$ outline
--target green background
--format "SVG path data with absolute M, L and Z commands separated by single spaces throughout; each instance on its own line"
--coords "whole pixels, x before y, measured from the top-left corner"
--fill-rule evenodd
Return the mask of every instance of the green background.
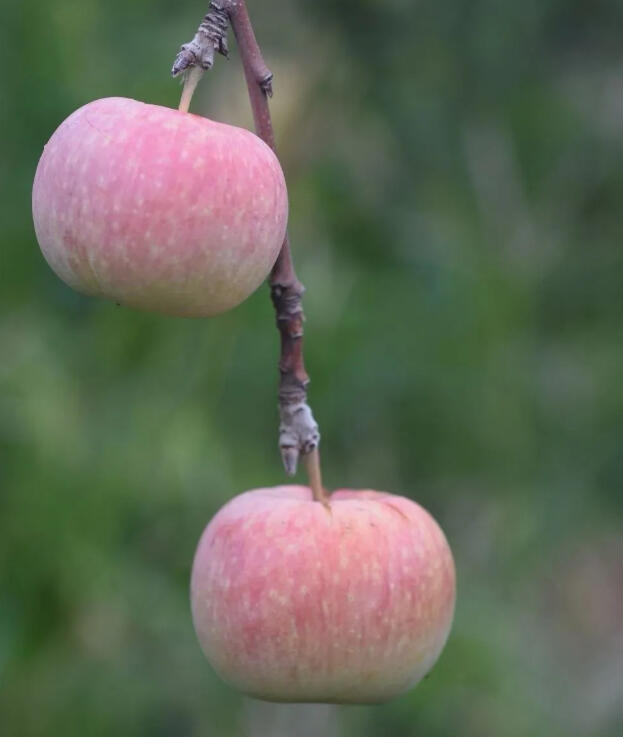
M 386 489 L 415 498 L 432 511 L 447 533 L 458 565 L 458 600 L 454 630 L 437 667 L 415 691 L 381 707 L 277 706 L 244 699 L 219 681 L 199 652 L 187 607 L 189 570 L 198 535 L 221 504 L 244 489 L 283 482 L 276 444 L 277 337 L 266 286 L 235 311 L 213 320 L 188 321 L 134 312 L 72 293 L 51 273 L 38 250 L 30 218 L 30 188 L 40 151 L 57 125 L 77 107 L 98 97 L 120 95 L 175 107 L 181 90 L 168 74 L 179 45 L 191 38 L 207 4 L 196 0 L 0 0 L 0 633 L 0 733 L 2 737 L 219 736 L 618 737 L 623 733 L 623 195 L 623 4 L 614 0 L 469 0 L 354 2 L 250 0 L 250 12 L 275 80 L 274 119 L 291 200 L 290 226 L 297 269 L 307 287 L 306 360 L 312 379 L 310 399 L 323 433 L 322 448 L 326 485 Z M 215 119 L 251 126 L 245 89 L 234 39 L 231 60 L 221 60 L 202 83 L 192 109 Z

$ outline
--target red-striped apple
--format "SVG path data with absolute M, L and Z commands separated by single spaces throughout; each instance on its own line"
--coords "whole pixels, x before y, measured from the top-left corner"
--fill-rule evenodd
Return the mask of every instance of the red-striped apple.
M 299 702 L 372 703 L 386 701 L 415 685 L 431 669 L 446 642 L 452 622 L 455 597 L 455 573 L 452 555 L 443 533 L 430 514 L 412 500 L 382 492 L 340 490 L 330 495 L 328 507 L 314 500 L 308 487 L 283 486 L 249 491 L 233 499 L 221 509 L 207 527 L 198 546 L 192 571 L 191 598 L 194 625 L 203 651 L 221 678 L 246 693 L 265 700 Z
M 33 216 L 37 237 L 45 258 L 57 275 L 77 291 L 108 298 L 128 306 L 179 316 L 206 316 L 222 312 L 240 303 L 264 281 L 277 257 L 285 234 L 288 207 L 286 186 L 280 164 L 271 149 L 252 132 L 190 114 L 125 98 L 105 98 L 83 106 L 62 123 L 46 145 L 38 166 L 33 189 Z

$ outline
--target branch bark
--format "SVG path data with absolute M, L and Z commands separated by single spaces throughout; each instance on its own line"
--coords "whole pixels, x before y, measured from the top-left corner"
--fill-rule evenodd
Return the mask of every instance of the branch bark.
M 305 370 L 303 352 L 303 329 L 304 315 L 302 305 L 303 286 L 295 274 L 288 234 L 270 274 L 269 283 L 281 342 L 279 400 L 279 444 L 285 469 L 290 476 L 295 474 L 300 456 L 305 457 L 313 493 L 316 499 L 325 501 L 325 493 L 321 482 L 318 448 L 320 437 L 318 426 L 307 401 L 307 389 L 309 378 Z M 195 67 L 206 69 L 212 67 L 215 50 L 227 56 L 227 23 L 223 23 L 224 17 L 230 22 L 239 47 L 257 134 L 276 152 L 275 140 L 268 100 L 272 95 L 273 74 L 265 63 L 255 36 L 244 0 L 212 0 L 209 10 L 192 41 L 182 46 L 172 70 L 173 76 L 189 72 Z M 190 95 L 199 78 L 188 76 Z

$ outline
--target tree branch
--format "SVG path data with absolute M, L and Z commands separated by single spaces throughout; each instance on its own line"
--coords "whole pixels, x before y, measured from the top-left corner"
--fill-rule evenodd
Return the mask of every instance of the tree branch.
M 290 476 L 295 474 L 300 455 L 305 456 L 312 489 L 315 499 L 326 500 L 320 474 L 318 449 L 320 434 L 307 400 L 307 389 L 309 378 L 305 370 L 303 354 L 303 321 L 302 296 L 304 289 L 295 272 L 287 233 L 269 280 L 272 299 L 281 340 L 279 402 L 280 425 L 279 430 L 279 444 L 285 469 Z M 227 55 L 227 23 L 223 23 L 223 17 L 230 21 L 239 47 L 257 134 L 276 152 L 274 134 L 268 101 L 272 94 L 272 73 L 265 63 L 255 36 L 244 0 L 212 0 L 209 10 L 192 41 L 182 46 L 172 70 L 173 76 L 190 71 L 194 67 L 205 69 L 212 67 L 215 50 Z M 197 74 L 187 79 L 189 86 L 188 99 L 198 80 Z

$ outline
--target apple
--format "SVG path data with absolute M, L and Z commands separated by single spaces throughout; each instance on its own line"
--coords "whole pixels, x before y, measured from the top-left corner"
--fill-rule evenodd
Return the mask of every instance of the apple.
M 104 98 L 85 105 L 65 120 L 53 134 L 39 161 L 33 188 L 33 217 L 37 238 L 46 260 L 61 279 L 80 292 L 105 297 L 128 306 L 178 316 L 208 316 L 233 308 L 251 294 L 267 276 L 278 255 L 285 234 L 288 210 L 287 192 L 282 169 L 273 151 L 252 132 L 176 110 L 123 98 Z
M 440 528 L 428 512 L 410 499 L 381 492 L 342 490 L 332 493 L 327 506 L 313 500 L 310 489 L 299 485 L 251 490 L 232 499 L 217 514 L 204 531 L 195 556 L 191 580 L 191 602 L 194 625 L 202 649 L 219 676 L 243 692 L 263 700 L 292 702 L 373 703 L 387 701 L 412 687 L 426 675 L 439 656 L 449 634 L 455 603 L 455 571 L 451 551 Z

